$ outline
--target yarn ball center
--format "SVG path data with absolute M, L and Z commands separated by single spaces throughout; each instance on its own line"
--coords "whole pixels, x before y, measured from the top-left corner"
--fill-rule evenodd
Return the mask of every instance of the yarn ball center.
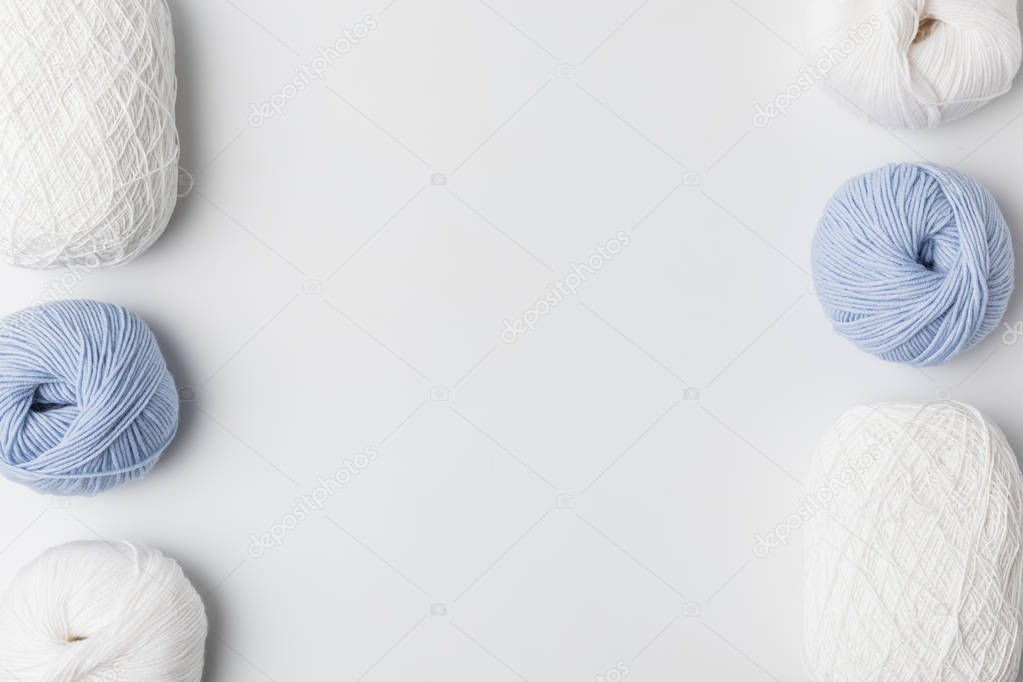
M 32 412 L 43 413 L 77 406 L 77 399 L 72 389 L 66 384 L 62 382 L 50 382 L 36 387 L 29 408 Z
M 915 44 L 923 41 L 930 37 L 938 27 L 941 22 L 936 18 L 932 16 L 923 16 L 920 20 L 916 33 L 912 42 Z
M 941 274 L 947 273 L 955 268 L 957 261 L 960 257 L 961 246 L 956 231 L 955 223 L 949 218 L 932 233 L 921 240 L 916 249 L 915 258 L 911 255 L 915 262 L 925 270 Z

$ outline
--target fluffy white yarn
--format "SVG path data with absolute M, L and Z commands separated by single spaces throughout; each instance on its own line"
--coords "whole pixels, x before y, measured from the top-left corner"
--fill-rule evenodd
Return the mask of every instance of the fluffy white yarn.
M 15 679 L 24 682 L 199 682 L 202 675 L 207 622 L 202 601 L 176 562 L 150 548 L 125 542 L 109 543 L 92 541 L 72 543 L 52 548 L 21 569 L 0 602 L 0 679 Z
M 1017 18 L 1017 0 L 814 0 L 815 16 L 813 27 L 814 63 L 819 71 L 827 73 L 828 83 L 850 103 L 883 125 L 914 128 L 931 127 L 965 116 L 1008 90 L 1021 63 L 1021 36 Z
M 166 228 L 177 199 L 179 147 L 174 115 L 176 92 L 171 16 L 165 0 L 2 0 L 0 8 L 0 259 L 18 265 L 39 268 L 66 266 L 101 267 L 124 263 L 148 248 Z
M 817 511 L 806 523 L 805 652 L 807 667 L 814 680 L 847 682 L 952 681 L 1014 682 L 1020 665 L 1021 641 L 1023 482 L 1016 459 L 1000 430 L 974 408 L 955 402 L 885 404 L 854 409 L 843 415 L 823 441 L 814 460 L 808 499 Z

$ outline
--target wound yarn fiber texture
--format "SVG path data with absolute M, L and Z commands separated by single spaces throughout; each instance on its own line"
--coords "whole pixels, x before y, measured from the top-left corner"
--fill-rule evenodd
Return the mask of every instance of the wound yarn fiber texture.
M 993 196 L 974 179 L 953 169 L 927 163 L 905 163 L 886 166 L 847 181 L 829 201 L 820 220 L 812 246 L 812 268 L 818 299 L 836 331 L 864 350 L 886 360 L 921 366 L 940 364 L 975 345 L 998 326 L 1006 310 L 1014 284 L 1013 255 L 1010 231 Z
M 814 512 L 805 524 L 804 659 L 811 679 L 821 682 L 1016 682 L 1020 664 L 1023 590 L 1023 481 L 1015 456 L 999 428 L 972 406 L 956 402 L 909 402 L 855 408 L 842 415 L 822 441 L 812 461 L 807 498 Z
M 1018 23 L 1016 0 L 815 0 L 808 5 L 810 13 L 812 56 L 809 65 L 837 95 L 835 100 L 885 126 L 917 128 L 933 127 L 964 117 L 1010 89 L 1021 62 L 1021 35 Z
M 175 121 L 176 82 L 171 17 L 166 0 L 5 0 L 0 3 L 0 187 L 0 260 L 34 269 L 67 266 L 94 268 L 123 264 L 146 250 L 165 230 L 177 200 L 179 144 Z
M 9 673 L 22 682 L 199 682 L 202 677 L 207 620 L 202 601 L 178 564 L 155 549 L 126 542 L 75 542 L 51 548 L 22 568 L 0 598 L 0 677 Z
M 0 321 L 0 474 L 43 493 L 63 495 L 91 495 L 146 474 L 170 443 L 177 429 L 179 405 L 175 384 L 155 338 L 143 320 L 119 306 L 87 300 L 67 300 L 38 305 L 13 314 Z

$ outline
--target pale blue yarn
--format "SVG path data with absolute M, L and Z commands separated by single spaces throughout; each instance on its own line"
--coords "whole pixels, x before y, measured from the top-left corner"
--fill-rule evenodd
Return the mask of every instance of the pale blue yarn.
M 922 366 L 940 364 L 976 344 L 998 326 L 1006 310 L 1014 281 L 1011 234 L 993 196 L 972 178 L 953 169 L 937 165 L 904 163 L 884 167 L 846 182 L 831 199 L 818 226 L 812 249 L 813 274 L 818 296 L 836 331 L 867 351 L 887 360 Z
M 116 305 L 84 300 L 45 303 L 13 314 L 0 321 L 0 471 L 7 477 L 43 493 L 62 495 L 91 495 L 146 474 L 174 437 L 178 423 L 178 398 L 174 382 L 151 330 L 139 317 Z

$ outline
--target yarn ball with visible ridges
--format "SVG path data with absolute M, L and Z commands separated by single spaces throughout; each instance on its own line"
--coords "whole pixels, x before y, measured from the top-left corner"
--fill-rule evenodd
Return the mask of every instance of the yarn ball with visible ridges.
M 144 321 L 120 306 L 87 300 L 66 300 L 37 305 L 5 317 L 0 323 L 0 474 L 48 495 L 91 495 L 146 474 L 171 442 L 178 427 L 179 407 L 177 389 L 154 336 Z
M 828 202 L 811 246 L 813 278 L 819 301 L 837 332 L 882 359 L 920 366 L 940 364 L 975 345 L 1000 324 L 1014 286 L 1014 261 L 1010 231 L 993 196 L 973 178 L 950 168 L 924 163 L 905 163 L 886 166 L 847 181 Z
M 177 203 L 179 143 L 175 120 L 176 79 L 175 50 L 170 13 L 166 0 L 6 0 L 0 4 L 0 194 L 0 260 L 31 268 L 81 267 L 94 268 L 123 264 L 141 254 L 162 234 Z
M 0 598 L 0 677 L 29 682 L 199 682 L 202 677 L 207 620 L 202 600 L 178 564 L 157 550 L 129 542 L 79 541 L 48 549 L 22 568 Z
M 826 84 L 849 109 L 884 126 L 915 128 L 935 127 L 966 116 L 1009 90 L 1020 66 L 1023 47 L 1017 16 L 1017 0 L 817 0 L 809 4 L 811 57 L 803 75 Z

